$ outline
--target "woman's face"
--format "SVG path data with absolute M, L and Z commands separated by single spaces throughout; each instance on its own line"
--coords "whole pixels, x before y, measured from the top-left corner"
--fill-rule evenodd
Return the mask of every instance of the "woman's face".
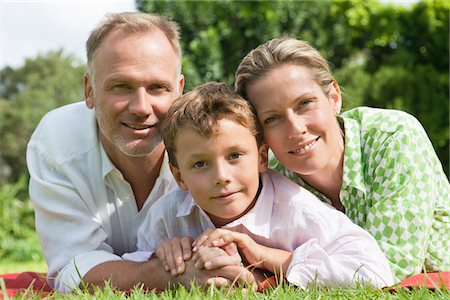
M 326 95 L 319 85 L 311 76 L 307 67 L 293 64 L 284 64 L 272 70 L 262 77 L 248 85 L 246 91 L 249 100 L 255 108 L 264 132 L 265 141 L 272 150 L 279 161 L 287 168 L 303 176 L 310 176 L 331 173 L 339 166 L 343 151 L 343 140 L 340 128 L 336 120 L 336 115 L 341 109 L 341 99 L 338 85 L 334 82 L 330 86 L 330 91 Z

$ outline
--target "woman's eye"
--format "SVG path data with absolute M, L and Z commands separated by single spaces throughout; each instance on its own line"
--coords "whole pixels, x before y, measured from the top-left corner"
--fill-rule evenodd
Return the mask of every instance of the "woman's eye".
M 271 116 L 267 117 L 266 119 L 264 119 L 263 123 L 265 124 L 269 124 L 277 120 L 279 118 L 276 116 Z
M 203 168 L 207 166 L 207 163 L 204 161 L 199 161 L 193 164 L 193 168 Z

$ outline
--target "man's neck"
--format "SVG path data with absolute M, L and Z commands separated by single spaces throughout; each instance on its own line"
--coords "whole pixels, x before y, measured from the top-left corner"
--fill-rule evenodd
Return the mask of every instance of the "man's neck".
M 146 156 L 139 156 L 135 157 L 123 155 L 118 156 L 113 162 L 116 167 L 122 174 L 125 180 L 131 185 L 137 206 L 138 210 L 142 208 L 148 196 L 152 190 L 160 172 L 164 156 L 165 148 L 163 142 L 154 149 L 152 153 Z

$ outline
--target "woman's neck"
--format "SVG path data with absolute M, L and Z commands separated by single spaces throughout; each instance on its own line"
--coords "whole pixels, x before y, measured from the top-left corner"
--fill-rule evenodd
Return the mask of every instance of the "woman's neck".
M 303 181 L 317 190 L 329 198 L 335 208 L 339 210 L 343 209 L 340 199 L 339 195 L 342 183 L 343 167 L 343 161 L 344 157 L 343 150 L 340 156 L 337 160 L 336 159 L 337 163 L 330 165 L 326 168 L 315 173 L 310 175 L 300 175 Z

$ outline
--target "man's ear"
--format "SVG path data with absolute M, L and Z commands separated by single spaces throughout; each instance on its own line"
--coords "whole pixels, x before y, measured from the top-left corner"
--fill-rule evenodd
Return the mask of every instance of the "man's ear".
M 268 148 L 267 144 L 263 143 L 259 148 L 258 153 L 259 151 L 259 159 L 258 163 L 259 171 L 260 173 L 264 173 L 267 171 L 268 165 Z
M 184 191 L 188 191 L 188 187 L 187 186 L 184 182 L 182 178 L 181 171 L 180 173 L 179 169 L 171 164 L 169 164 L 170 169 L 180 189 L 181 189 Z
M 185 75 L 181 74 L 179 80 L 179 96 L 180 98 L 183 94 L 184 85 L 185 83 L 184 76 Z
M 336 115 L 338 115 L 340 113 L 342 106 L 342 99 L 340 89 L 338 83 L 335 81 L 334 80 L 331 84 L 329 95 L 330 102 L 333 107 L 335 114 Z
M 94 108 L 94 99 L 92 81 L 90 75 L 87 73 L 85 73 L 84 76 L 84 92 L 85 102 L 88 108 L 90 109 Z

